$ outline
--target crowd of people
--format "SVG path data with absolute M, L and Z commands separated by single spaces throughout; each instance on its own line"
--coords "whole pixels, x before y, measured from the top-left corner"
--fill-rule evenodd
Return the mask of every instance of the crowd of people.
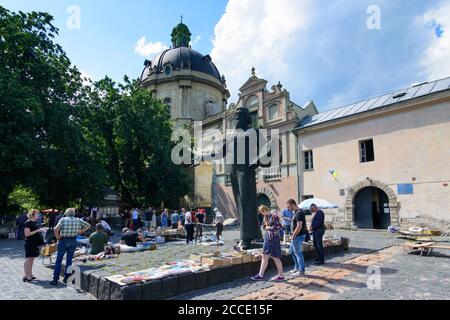
M 90 246 L 90 254 L 95 255 L 103 252 L 108 249 L 108 242 L 113 234 L 111 226 L 103 219 L 96 214 L 82 215 L 72 208 L 68 208 L 64 213 L 54 214 L 52 219 L 49 215 L 44 219 L 42 213 L 36 210 L 21 214 L 15 222 L 19 226 L 17 239 L 25 239 L 24 282 L 32 282 L 35 278 L 32 271 L 34 259 L 40 255 L 39 248 L 46 243 L 57 243 L 57 253 L 51 285 L 57 285 L 60 277 L 63 258 L 66 254 L 66 271 L 71 265 L 78 244 L 77 239 L 81 236 L 87 236 Z M 251 279 L 255 281 L 263 280 L 270 258 L 274 260 L 277 270 L 277 275 L 271 280 L 278 281 L 284 281 L 283 269 L 281 258 L 282 253 L 281 242 L 290 236 L 290 249 L 294 262 L 294 268 L 291 272 L 293 276 L 305 276 L 305 262 L 302 250 L 303 242 L 309 242 L 312 233 L 314 247 L 317 254 L 315 265 L 324 265 L 323 237 L 325 232 L 324 213 L 313 203 L 310 208 L 313 215 L 309 228 L 306 222 L 305 211 L 298 207 L 295 201 L 291 199 L 286 204 L 285 208 L 280 215 L 263 205 L 258 209 L 262 222 L 262 228 L 264 232 L 263 255 L 259 273 Z M 171 211 L 165 208 L 159 215 L 154 208 L 143 210 L 136 208 L 125 212 L 122 216 L 124 222 L 119 244 L 137 248 L 138 242 L 145 242 L 144 232 L 157 228 L 163 228 L 184 229 L 186 233 L 186 244 L 201 243 L 203 236 L 203 229 L 206 224 L 206 209 L 190 210 L 183 209 Z M 208 225 L 216 228 L 216 241 L 220 241 L 224 225 L 224 218 L 219 209 L 215 207 L 212 222 Z M 54 233 L 47 242 L 43 234 Z M 63 282 L 67 282 L 68 276 L 66 272 Z M 42 228 L 44 221 L 49 228 Z
M 130 231 L 138 232 L 141 231 L 149 231 L 153 228 L 159 228 L 184 229 L 186 232 L 186 244 L 202 242 L 203 236 L 203 229 L 206 224 L 207 216 L 206 210 L 202 208 L 191 210 L 182 207 L 180 211 L 165 209 L 158 213 L 154 207 L 149 207 L 146 209 L 133 208 L 132 210 L 125 210 L 121 215 L 123 222 L 123 233 Z M 223 231 L 224 217 L 218 208 L 214 208 L 212 222 L 207 225 L 216 227 L 216 240 L 219 241 Z
M 98 213 L 98 209 L 90 210 L 89 214 L 82 214 L 72 207 L 64 211 L 53 210 L 44 215 L 39 210 L 32 210 L 27 213 L 23 212 L 16 218 L 17 234 L 17 240 L 24 240 L 25 256 L 23 282 L 30 282 L 36 279 L 32 271 L 34 260 L 40 253 L 40 247 L 45 244 L 57 244 L 57 253 L 51 285 L 57 286 L 61 273 L 63 259 L 66 255 L 66 271 L 72 265 L 72 261 L 78 245 L 79 238 L 88 239 L 91 255 L 96 255 L 109 250 L 108 244 L 113 232 L 111 226 Z M 186 243 L 189 244 L 201 242 L 203 237 L 203 228 L 206 222 L 206 210 L 202 209 L 188 211 L 184 207 L 180 211 L 164 209 L 161 214 L 157 214 L 156 210 L 150 207 L 146 210 L 133 209 L 125 212 L 122 216 L 124 225 L 118 244 L 136 248 L 139 242 L 145 242 L 144 232 L 157 228 L 186 229 Z M 216 237 L 218 242 L 222 234 L 224 218 L 219 210 L 215 207 L 213 220 L 211 226 L 216 226 Z M 69 274 L 65 273 L 63 282 L 67 282 Z

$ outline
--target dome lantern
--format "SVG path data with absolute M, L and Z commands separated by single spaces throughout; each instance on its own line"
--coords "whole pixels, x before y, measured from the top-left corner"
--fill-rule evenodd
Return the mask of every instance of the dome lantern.
M 171 34 L 173 48 L 184 47 L 189 47 L 189 44 L 191 40 L 191 35 L 192 35 L 188 27 L 181 21 L 173 30 Z

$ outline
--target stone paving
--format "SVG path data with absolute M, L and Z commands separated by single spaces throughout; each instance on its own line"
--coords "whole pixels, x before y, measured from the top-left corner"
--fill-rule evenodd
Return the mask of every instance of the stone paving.
M 38 279 L 30 283 L 26 283 L 22 282 L 23 274 L 24 252 L 23 241 L 9 240 L 0 239 L 0 300 L 89 300 L 94 298 L 88 294 L 62 284 L 57 287 L 50 286 L 49 283 L 52 277 L 52 270 L 43 266 L 41 258 L 36 259 L 34 264 L 33 273 Z
M 287 284 L 279 284 L 267 281 L 253 283 L 247 278 L 179 296 L 174 299 L 213 300 L 252 299 L 401 299 L 450 299 L 450 266 L 449 253 L 436 251 L 437 256 L 422 257 L 390 248 L 402 245 L 405 241 L 385 232 L 332 230 L 327 232 L 328 235 L 336 235 L 350 238 L 350 251 L 327 257 L 327 264 L 323 267 L 312 266 L 307 262 L 307 278 L 297 279 L 288 278 Z M 0 240 L 0 299 L 34 299 L 81 300 L 94 299 L 90 295 L 64 285 L 54 288 L 47 284 L 53 271 L 43 266 L 40 259 L 35 260 L 34 272 L 39 280 L 33 283 L 22 283 L 23 267 L 23 245 L 21 241 L 9 240 Z M 190 257 L 190 253 L 207 252 L 217 250 L 217 247 L 205 247 L 197 245 L 186 246 L 183 242 L 171 242 L 159 246 L 157 251 L 123 254 L 117 259 L 113 259 L 96 265 L 109 273 L 114 273 L 120 270 L 139 270 L 154 266 L 158 266 L 168 261 Z M 368 289 L 367 284 L 370 276 L 367 272 L 370 265 L 381 267 L 381 287 L 374 289 Z M 218 248 L 228 252 L 240 234 L 235 228 L 224 232 L 226 245 Z M 359 261 L 360 266 L 348 267 L 353 261 Z M 448 241 L 448 238 L 436 238 L 437 241 Z M 280 294 L 288 291 L 290 296 Z M 267 277 L 272 277 L 273 273 L 267 273 Z M 377 260 L 382 254 L 384 259 Z
M 333 235 L 345 236 L 350 238 L 350 250 L 346 253 L 327 257 L 327 263 L 322 267 L 313 266 L 307 263 L 307 276 L 303 278 L 294 278 L 287 276 L 287 283 L 276 283 L 268 281 L 256 282 L 245 279 L 176 297 L 176 299 L 209 300 L 229 300 L 233 299 L 246 300 L 267 300 L 279 299 L 283 300 L 298 299 L 316 300 L 323 299 L 389 299 L 450 299 L 450 262 L 448 253 L 437 251 L 435 256 L 424 257 L 406 253 L 401 245 L 406 241 L 384 232 L 364 231 L 353 232 L 332 230 L 327 233 Z M 435 241 L 449 240 L 438 236 Z M 268 279 L 275 274 L 271 272 L 267 274 Z M 374 272 L 380 274 L 379 278 L 374 277 Z

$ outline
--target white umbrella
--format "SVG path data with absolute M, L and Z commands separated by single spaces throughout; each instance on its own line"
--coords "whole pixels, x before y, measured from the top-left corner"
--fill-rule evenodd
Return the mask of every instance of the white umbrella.
M 325 209 L 338 208 L 338 206 L 327 201 L 319 198 L 312 198 L 304 201 L 299 204 L 299 208 L 304 209 L 310 209 L 310 207 L 313 203 L 314 204 L 320 209 Z

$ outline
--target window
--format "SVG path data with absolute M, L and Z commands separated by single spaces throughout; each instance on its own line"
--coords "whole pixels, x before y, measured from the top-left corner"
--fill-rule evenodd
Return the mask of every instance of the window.
M 250 96 L 252 97 L 248 98 L 245 104 L 246 107 L 251 107 L 255 106 L 259 104 L 259 101 L 257 96 Z
M 259 128 L 258 127 L 258 113 L 256 112 L 252 112 L 251 114 L 250 112 L 251 119 L 252 117 L 252 122 L 251 127 L 255 129 Z
M 374 157 L 374 150 L 373 139 L 368 140 L 362 141 L 360 143 L 360 162 L 362 163 L 371 162 L 375 160 Z
M 307 151 L 305 151 L 303 152 L 304 156 L 304 169 L 307 170 L 312 170 L 314 169 L 313 160 L 313 151 L 311 150 Z
M 164 103 L 166 107 L 167 112 L 170 114 L 171 114 L 171 98 L 165 98 L 164 101 Z
M 268 109 L 268 119 L 269 121 L 277 119 L 279 116 L 279 109 L 278 104 L 272 104 Z
M 165 73 L 166 75 L 170 75 L 172 70 L 173 69 L 169 66 L 166 66 L 165 69 Z

